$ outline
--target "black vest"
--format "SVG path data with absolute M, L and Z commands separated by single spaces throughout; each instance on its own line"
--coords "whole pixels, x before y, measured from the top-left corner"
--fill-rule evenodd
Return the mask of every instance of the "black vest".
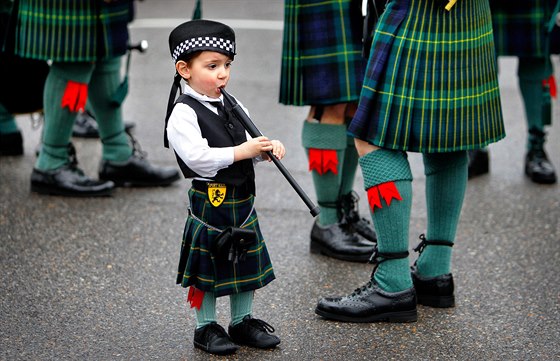
M 232 113 L 230 107 L 226 105 L 226 117 L 222 117 L 216 114 L 207 108 L 197 100 L 183 93 L 174 104 L 182 103 L 191 107 L 197 115 L 198 124 L 203 138 L 207 139 L 208 145 L 216 148 L 236 146 L 243 143 L 247 140 L 246 136 L 245 129 L 239 121 Z M 238 187 L 245 187 L 249 193 L 255 194 L 255 176 L 252 159 L 243 160 L 235 162 L 226 168 L 219 170 L 213 178 L 214 181 L 231 185 Z M 188 167 L 175 151 L 176 158 L 183 175 L 187 178 L 202 177 Z

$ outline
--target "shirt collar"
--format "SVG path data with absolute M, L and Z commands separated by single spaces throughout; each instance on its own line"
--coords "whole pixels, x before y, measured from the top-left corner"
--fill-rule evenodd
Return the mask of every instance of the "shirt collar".
M 205 102 L 213 103 L 220 102 L 223 104 L 223 94 L 222 96 L 221 94 L 219 98 L 212 98 L 197 92 L 193 89 L 187 84 L 184 84 L 183 93 L 188 95 L 192 97 L 197 100 Z

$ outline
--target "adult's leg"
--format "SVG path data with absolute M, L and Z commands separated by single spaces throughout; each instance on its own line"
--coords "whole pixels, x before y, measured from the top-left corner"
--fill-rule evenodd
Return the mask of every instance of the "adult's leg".
M 527 142 L 527 152 L 525 160 L 525 173 L 533 182 L 540 183 L 555 183 L 557 178 L 553 165 L 549 160 L 545 151 L 544 147 L 546 140 L 545 125 L 551 124 L 551 97 L 549 89 L 542 84 L 552 75 L 552 65 L 550 59 L 525 57 L 520 57 L 518 71 L 520 88 L 524 103 L 527 122 L 528 135 Z

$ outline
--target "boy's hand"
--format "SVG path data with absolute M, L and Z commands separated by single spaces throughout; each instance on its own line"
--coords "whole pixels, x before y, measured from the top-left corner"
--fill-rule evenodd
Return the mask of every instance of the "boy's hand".
M 254 158 L 260 155 L 265 152 L 269 151 L 273 151 L 273 143 L 268 138 L 264 136 L 259 136 L 261 137 L 253 138 L 239 145 L 234 147 L 234 161 L 239 161 L 241 160 Z
M 271 141 L 272 145 L 272 152 L 274 156 L 280 160 L 285 156 L 285 148 L 283 144 L 279 141 L 277 140 L 273 140 Z M 267 153 L 262 153 L 261 155 L 262 159 L 267 160 L 270 162 L 272 160 L 268 155 Z

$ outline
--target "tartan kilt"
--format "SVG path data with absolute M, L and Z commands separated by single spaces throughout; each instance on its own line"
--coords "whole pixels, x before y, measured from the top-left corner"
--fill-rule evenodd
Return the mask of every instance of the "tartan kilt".
M 45 0 L 41 1 L 25 0 L 20 0 L 19 4 L 15 43 L 15 53 L 21 57 L 60 62 L 76 62 L 95 61 L 120 56 L 126 53 L 128 42 L 128 24 L 132 19 L 133 15 L 132 0 L 119 0 L 108 3 L 97 0 Z
M 392 0 L 388 4 L 377 25 L 358 109 L 349 127 L 349 134 L 383 148 L 396 150 L 428 153 L 449 152 L 480 148 L 503 138 L 505 134 L 502 116 L 490 12 L 487 0 L 459 0 L 449 12 L 443 8 L 448 1 L 421 0 Z
M 546 53 L 545 44 L 545 39 L 549 39 L 550 48 L 549 54 L 560 54 L 560 28 L 557 20 L 550 35 L 547 31 L 546 26 L 553 16 L 553 11 L 557 0 L 491 0 L 490 5 L 492 13 L 492 17 L 496 50 L 498 55 L 505 55 L 535 57 L 544 57 Z
M 328 1 L 314 0 L 286 0 L 285 5 L 282 61 L 281 66 L 280 103 L 288 105 L 324 105 L 358 101 L 365 69 L 366 61 L 362 56 L 362 26 L 361 1 L 353 0 Z
M 253 210 L 252 214 L 243 227 L 255 230 L 257 235 L 257 243 L 254 247 L 250 248 L 244 261 L 240 261 L 235 265 L 229 261 L 218 261 L 211 252 L 215 239 L 220 232 L 208 228 L 200 222 L 189 216 L 184 230 L 177 278 L 176 282 L 184 287 L 193 286 L 200 290 L 207 292 L 213 292 L 217 297 L 262 288 L 275 278 L 270 258 L 259 225 L 256 210 Z M 253 207 L 254 199 L 253 195 L 238 197 L 233 188 L 228 186 L 225 199 L 219 207 L 212 207 L 207 194 L 193 188 L 189 190 L 190 209 L 197 218 L 218 229 L 224 229 L 228 226 L 240 227 Z

